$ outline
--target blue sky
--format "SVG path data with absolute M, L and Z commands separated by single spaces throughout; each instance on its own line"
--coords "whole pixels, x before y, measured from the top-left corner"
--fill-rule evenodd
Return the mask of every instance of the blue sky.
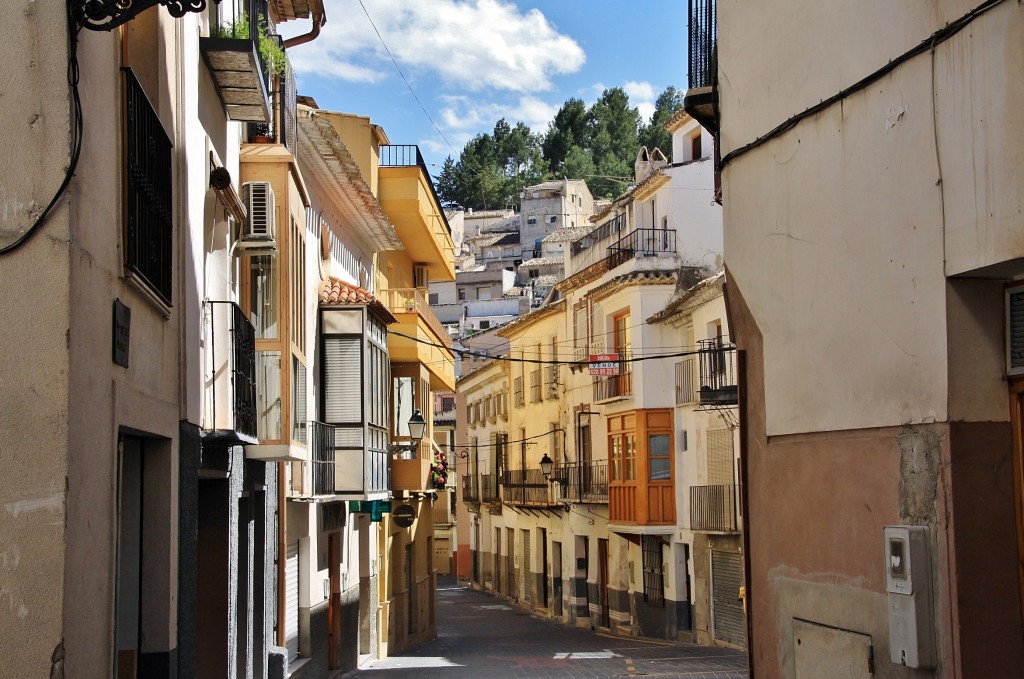
M 300 94 L 314 97 L 321 108 L 366 115 L 384 128 L 393 144 L 418 144 L 427 162 L 440 165 L 449 154 L 456 158 L 466 142 L 477 134 L 491 132 L 498 118 L 524 122 L 540 134 L 565 100 L 574 96 L 590 104 L 608 87 L 623 87 L 646 120 L 658 95 L 669 85 L 686 88 L 686 0 L 554 0 L 527 2 L 508 0 L 361 0 L 326 0 L 327 23 L 317 40 L 288 50 L 298 74 Z M 294 21 L 278 27 L 286 37 L 309 31 L 309 21 Z M 390 59 L 394 57 L 412 92 Z

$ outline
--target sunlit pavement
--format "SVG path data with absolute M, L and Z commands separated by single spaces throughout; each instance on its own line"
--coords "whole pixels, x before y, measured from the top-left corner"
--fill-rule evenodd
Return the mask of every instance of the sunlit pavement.
M 443 678 L 451 677 L 484 678 L 641 677 L 723 679 L 747 678 L 745 653 L 728 649 L 615 637 L 569 626 L 536 616 L 524 609 L 501 599 L 456 585 L 453 580 L 441 580 L 437 594 L 438 638 L 409 650 L 405 654 L 378 661 L 346 675 L 346 679 L 385 679 L 390 677 Z

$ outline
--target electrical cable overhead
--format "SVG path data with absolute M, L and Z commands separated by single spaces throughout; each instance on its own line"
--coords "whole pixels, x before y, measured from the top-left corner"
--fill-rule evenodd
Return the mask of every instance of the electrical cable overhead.
M 413 341 L 422 344 L 445 350 L 464 359 L 467 355 L 472 357 L 504 362 L 549 365 L 565 365 L 583 367 L 590 365 L 590 360 L 580 361 L 516 358 L 508 356 L 490 356 L 481 352 L 453 348 L 442 344 L 425 340 L 396 331 L 389 331 L 389 335 L 399 336 Z M 670 358 L 678 358 L 706 353 L 707 350 L 695 349 L 684 351 L 623 358 L 616 363 L 634 363 L 657 359 Z
M 363 0 L 358 0 L 361 7 L 370 24 L 395 67 L 401 78 L 428 120 L 454 154 L 458 156 L 459 152 L 455 150 L 451 143 L 433 120 L 401 69 L 371 17 L 368 12 L 364 4 Z
M 49 202 L 30 227 L 11 243 L 0 248 L 0 257 L 16 250 L 38 231 L 49 215 L 54 206 L 67 189 L 74 175 L 81 152 L 84 125 L 79 90 L 80 75 L 77 54 L 77 41 L 80 28 L 74 18 L 73 3 L 69 2 L 67 6 L 68 40 L 68 54 L 67 79 L 72 95 L 72 144 L 70 161 L 63 180 Z
M 930 36 L 914 47 L 889 61 L 883 66 L 865 77 L 815 105 L 791 117 L 746 145 L 733 149 L 719 160 L 719 169 L 726 167 L 731 161 L 795 128 L 800 122 L 830 107 L 854 93 L 867 87 L 885 76 L 910 59 L 931 50 L 937 45 L 947 40 L 971 23 L 974 19 L 1006 0 L 987 0 L 958 19 L 937 30 Z

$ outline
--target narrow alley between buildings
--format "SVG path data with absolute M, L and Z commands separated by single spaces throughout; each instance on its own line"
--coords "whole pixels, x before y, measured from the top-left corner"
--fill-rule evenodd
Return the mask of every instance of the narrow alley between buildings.
M 562 624 L 539 617 L 507 600 L 458 585 L 450 578 L 439 578 L 437 597 L 437 639 L 412 648 L 401 654 L 371 663 L 359 670 L 345 675 L 346 679 L 383 679 L 391 677 L 441 678 L 456 677 L 490 678 L 625 677 L 654 676 L 668 678 L 737 679 L 747 677 L 745 652 L 730 649 L 614 636 Z

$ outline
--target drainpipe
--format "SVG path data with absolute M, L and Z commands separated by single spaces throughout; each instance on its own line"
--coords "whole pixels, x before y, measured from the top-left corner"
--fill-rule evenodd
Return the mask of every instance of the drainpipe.
M 283 46 L 286 50 L 292 47 L 312 41 L 318 37 L 322 27 L 326 22 L 326 17 L 323 4 L 323 0 L 311 0 L 312 30 L 308 33 L 297 36 L 284 41 Z
M 750 531 L 750 518 L 748 494 L 748 459 L 749 455 L 747 414 L 748 410 L 747 377 L 747 358 L 745 350 L 737 350 L 738 394 L 740 445 L 740 502 L 743 519 L 742 542 L 744 553 L 743 559 L 745 594 L 744 607 L 746 616 L 746 639 L 749 679 L 754 679 L 755 675 L 754 661 L 752 605 L 748 605 L 751 599 Z
M 278 498 L 278 545 L 277 578 L 277 645 L 285 648 L 286 642 L 285 620 L 286 616 L 286 579 L 287 545 L 286 522 L 287 524 L 285 480 L 286 482 L 285 462 L 278 462 L 276 466 L 277 472 Z

